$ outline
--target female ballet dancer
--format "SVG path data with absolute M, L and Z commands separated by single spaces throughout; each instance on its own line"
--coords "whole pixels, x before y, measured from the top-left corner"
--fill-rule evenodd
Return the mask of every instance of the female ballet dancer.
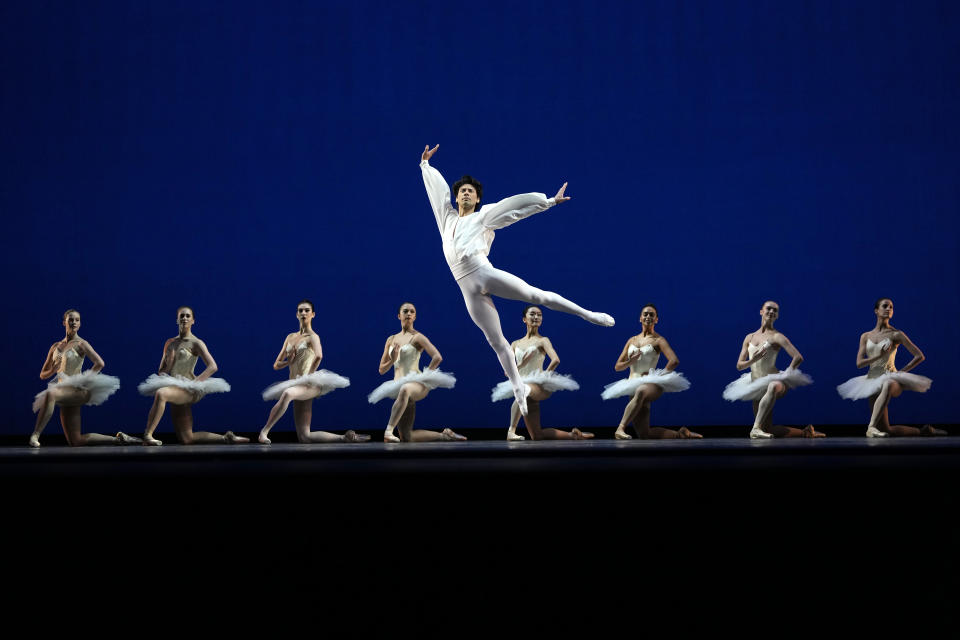
M 540 402 L 550 397 L 555 390 L 579 390 L 579 384 L 570 377 L 553 373 L 559 364 L 559 358 L 549 338 L 541 335 L 539 330 L 542 325 L 542 311 L 534 305 L 529 305 L 524 309 L 522 317 L 527 329 L 526 336 L 510 344 L 523 382 L 531 388 L 528 397 L 528 412 L 524 419 L 532 440 L 572 439 L 576 440 L 594 438 L 593 434 L 574 428 L 569 432 L 553 428 L 543 429 L 540 422 Z M 511 420 L 507 435 L 507 441 L 521 441 L 526 438 L 515 433 L 521 416 L 518 404 L 515 399 L 511 407 Z M 498 401 L 513 397 L 511 384 L 508 379 L 493 387 L 491 401 Z M 551 359 L 545 371 L 543 367 L 545 356 Z
M 291 401 L 294 403 L 294 419 L 298 442 L 302 443 L 323 442 L 367 442 L 370 436 L 357 434 L 352 430 L 347 430 L 343 436 L 322 431 L 311 432 L 312 400 L 335 389 L 350 386 L 347 378 L 326 370 L 317 370 L 322 359 L 322 350 L 318 335 L 312 330 L 312 321 L 315 317 L 314 304 L 306 298 L 297 304 L 297 317 L 301 326 L 298 331 L 287 335 L 273 366 L 275 371 L 289 366 L 290 372 L 289 379 L 269 386 L 262 394 L 263 400 L 277 400 L 258 438 L 260 443 L 271 444 L 268 434 L 270 430 L 286 411 Z
M 923 436 L 946 435 L 945 431 L 926 425 L 922 428 L 900 425 L 889 425 L 888 405 L 891 398 L 898 397 L 904 389 L 919 392 L 926 392 L 932 384 L 932 379 L 907 372 L 924 361 L 925 357 L 918 347 L 904 333 L 889 325 L 893 314 L 893 302 L 886 297 L 876 301 L 874 310 L 877 320 L 874 329 L 861 335 L 856 361 L 858 368 L 869 367 L 868 374 L 852 378 L 837 387 L 842 398 L 853 400 L 869 397 L 872 413 L 866 432 L 866 437 L 908 436 Z M 900 372 L 895 367 L 896 351 L 902 343 L 914 357 Z
M 211 378 L 218 368 L 205 343 L 191 333 L 196 318 L 192 308 L 184 306 L 177 309 L 178 336 L 165 342 L 158 374 L 152 374 L 137 387 L 141 395 L 153 395 L 154 399 L 148 418 L 143 440 L 144 445 L 162 445 L 161 441 L 152 436 L 169 402 L 171 406 L 171 417 L 178 440 L 183 444 L 216 443 L 242 443 L 249 442 L 248 438 L 237 436 L 230 430 L 223 435 L 208 432 L 193 432 L 192 405 L 199 401 L 206 393 L 229 392 L 230 386 L 223 378 Z M 198 377 L 193 375 L 198 357 L 202 359 L 206 367 Z
M 615 438 L 619 440 L 633 439 L 626 431 L 626 427 L 632 423 L 639 439 L 679 439 L 702 438 L 700 434 L 690 431 L 686 426 L 676 430 L 659 427 L 650 427 L 650 404 L 666 392 L 680 392 L 689 388 L 690 384 L 683 374 L 675 370 L 679 363 L 677 356 L 665 338 L 654 330 L 658 320 L 658 313 L 654 304 L 647 304 L 642 308 L 640 316 L 642 331 L 627 341 L 614 367 L 617 372 L 630 368 L 629 377 L 606 385 L 601 395 L 604 400 L 622 396 L 631 396 L 615 433 Z M 654 369 L 662 353 L 668 359 L 664 369 Z
M 604 326 L 614 326 L 614 319 L 607 314 L 589 311 L 555 293 L 534 288 L 516 276 L 493 267 L 487 257 L 494 239 L 494 232 L 524 218 L 569 200 L 564 194 L 567 184 L 563 184 L 555 196 L 548 199 L 542 192 L 516 195 L 476 210 L 482 198 L 482 185 L 471 176 L 464 176 L 453 185 L 458 211 L 451 205 L 451 191 L 442 175 L 428 163 L 440 146 L 431 149 L 426 145 L 420 163 L 424 185 L 442 237 L 443 253 L 462 294 L 469 314 L 496 353 L 502 367 L 510 382 L 521 413 L 527 416 L 527 395 L 530 390 L 522 381 L 509 344 L 503 335 L 499 318 L 492 296 L 521 301 L 576 315 L 592 323 Z
M 395 399 L 384 434 L 384 442 L 424 442 L 442 440 L 467 440 L 464 436 L 458 434 L 447 428 L 440 432 L 425 430 L 413 430 L 417 402 L 426 397 L 430 390 L 438 387 L 453 388 L 455 384 L 454 375 L 436 370 L 443 359 L 435 346 L 421 333 L 415 330 L 416 310 L 412 303 L 406 302 L 399 307 L 398 318 L 401 323 L 401 330 L 398 334 L 389 336 L 386 341 L 379 367 L 380 375 L 384 374 L 392 367 L 394 371 L 394 379 L 380 385 L 369 394 L 368 400 L 372 405 L 386 397 Z M 423 350 L 432 357 L 426 371 L 420 372 L 419 361 Z M 399 439 L 393 432 L 398 426 L 400 434 Z
M 773 325 L 779 314 L 779 305 L 772 301 L 765 301 L 760 312 L 762 323 L 760 329 L 745 336 L 736 366 L 738 370 L 751 369 L 739 378 L 727 385 L 722 395 L 727 401 L 752 400 L 755 421 L 749 435 L 752 439 L 779 437 L 825 437 L 822 433 L 816 431 L 811 423 L 802 429 L 772 424 L 773 404 L 791 388 L 811 384 L 813 379 L 796 368 L 803 362 L 803 357 L 786 336 L 775 329 Z M 793 359 L 786 370 L 778 371 L 774 363 L 782 347 Z
M 65 338 L 51 345 L 40 373 L 41 380 L 57 375 L 57 380 L 48 384 L 48 388 L 35 396 L 33 410 L 37 415 L 34 431 L 28 440 L 31 447 L 40 447 L 39 437 L 52 416 L 55 405 L 59 405 L 61 421 L 67 443 L 71 446 L 136 443 L 141 441 L 120 431 L 113 437 L 95 433 L 81 434 L 81 408 L 83 404 L 100 405 L 120 387 L 119 378 L 100 373 L 106 364 L 87 341 L 79 337 L 78 332 L 81 325 L 81 317 L 78 311 L 69 308 L 63 315 Z M 81 372 L 82 365 L 85 358 L 89 358 L 93 364 L 91 369 Z

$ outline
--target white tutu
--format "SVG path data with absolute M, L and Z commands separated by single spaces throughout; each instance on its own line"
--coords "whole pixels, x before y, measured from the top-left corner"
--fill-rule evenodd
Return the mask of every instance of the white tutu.
M 421 372 L 408 374 L 400 378 L 383 383 L 373 390 L 368 396 L 368 402 L 374 404 L 385 398 L 396 398 L 401 387 L 405 384 L 411 382 L 419 382 L 431 390 L 438 387 L 447 388 L 453 388 L 457 379 L 451 374 L 437 370 L 427 370 Z
M 690 387 L 690 383 L 681 372 L 673 371 L 668 371 L 661 369 L 651 369 L 646 375 L 622 379 L 606 385 L 601 395 L 603 400 L 608 400 L 616 397 L 627 396 L 632 396 L 641 385 L 652 384 L 659 386 L 666 392 L 678 392 L 686 390 Z
M 540 385 L 545 391 L 552 392 L 561 390 L 574 391 L 579 389 L 579 384 L 568 375 L 557 374 L 552 371 L 538 371 L 520 378 L 526 383 L 532 383 Z M 509 380 L 505 380 L 494 387 L 491 394 L 491 401 L 499 401 L 514 398 L 513 387 Z
M 227 381 L 221 378 L 209 378 L 203 381 L 193 380 L 177 376 L 172 376 L 165 374 L 151 374 L 147 379 L 138 385 L 138 392 L 143 395 L 148 396 L 152 395 L 161 388 L 173 386 L 188 390 L 198 395 L 198 400 L 208 393 L 228 392 L 232 389 Z
M 727 385 L 723 392 L 723 398 L 729 401 L 736 401 L 740 400 L 747 401 L 758 400 L 766 393 L 767 387 L 771 382 L 782 382 L 788 389 L 812 384 L 813 380 L 810 376 L 797 369 L 788 368 L 788 369 L 760 377 L 755 380 L 751 380 L 751 372 L 746 372 L 737 379 Z
M 99 405 L 120 388 L 119 378 L 88 370 L 71 376 L 64 376 L 57 381 L 53 381 L 48 384 L 48 389 L 61 385 L 74 387 L 90 391 L 90 399 L 84 404 L 91 405 Z M 43 406 L 47 389 L 36 395 L 33 405 L 33 412 L 37 413 Z
M 927 391 L 933 382 L 930 378 L 906 372 L 888 372 L 873 378 L 869 378 L 865 375 L 852 378 L 837 387 L 837 391 L 842 398 L 852 400 L 868 398 L 878 393 L 886 380 L 893 380 L 898 382 L 906 389 L 922 393 Z
M 263 400 L 277 400 L 286 389 L 295 386 L 306 386 L 318 388 L 321 396 L 339 388 L 344 388 L 350 385 L 349 379 L 327 370 L 323 369 L 297 378 L 287 380 L 270 385 L 262 393 Z

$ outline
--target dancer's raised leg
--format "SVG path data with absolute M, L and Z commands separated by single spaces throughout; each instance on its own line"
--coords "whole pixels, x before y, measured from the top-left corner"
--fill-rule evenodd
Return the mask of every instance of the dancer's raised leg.
M 485 266 L 466 277 L 482 281 L 482 288 L 486 293 L 503 298 L 522 301 L 532 304 L 541 305 L 553 310 L 575 315 L 595 324 L 606 326 L 614 326 L 614 319 L 607 314 L 587 310 L 554 292 L 542 290 L 530 285 L 520 278 L 508 272 L 489 266 Z

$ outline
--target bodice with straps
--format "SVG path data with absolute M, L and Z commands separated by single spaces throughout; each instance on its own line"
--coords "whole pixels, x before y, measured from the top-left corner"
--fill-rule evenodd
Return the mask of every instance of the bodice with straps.
M 71 347 L 61 352 L 61 358 L 57 374 L 58 380 L 64 377 L 80 374 L 84 356 L 78 353 L 75 347 Z
M 888 372 L 893 372 L 897 371 L 895 364 L 895 356 L 899 345 L 893 345 L 889 338 L 882 339 L 879 343 L 875 343 L 868 338 L 865 347 L 866 353 L 868 358 L 875 357 L 881 354 L 883 348 L 888 345 L 892 345 L 888 352 L 888 356 L 880 359 L 870 364 L 867 376 L 869 378 L 876 378 Z
M 652 344 L 646 344 L 640 347 L 632 344 L 628 347 L 627 354 L 629 358 L 638 352 L 642 354 L 639 358 L 630 364 L 630 372 L 629 379 L 646 374 L 655 367 L 659 359 L 660 353 L 656 350 Z
M 394 378 L 396 379 L 412 373 L 420 373 L 419 362 L 421 353 L 412 343 L 407 343 L 399 347 L 399 356 L 394 365 Z M 391 350 L 397 348 L 395 344 Z
M 764 341 L 761 345 L 748 344 L 748 357 L 752 359 L 757 352 L 764 348 L 768 349 L 763 357 L 759 360 L 750 365 L 751 375 L 751 379 L 755 380 L 761 377 L 779 372 L 775 363 L 779 351 L 773 344 L 768 341 Z
M 539 345 L 532 345 L 525 348 L 519 346 L 515 347 L 514 352 L 520 375 L 525 376 L 542 371 L 545 358 L 545 353 L 541 351 Z M 524 358 L 532 351 L 538 352 L 528 360 L 525 364 L 520 365 Z
M 289 363 L 290 373 L 291 380 L 313 372 L 316 364 L 316 354 L 313 349 L 310 338 L 299 342 L 295 347 L 289 343 L 286 350 L 289 359 L 292 352 L 292 358 Z
M 170 375 L 189 379 L 195 379 L 194 369 L 198 358 L 188 346 L 181 344 L 175 349 L 174 356 L 174 360 L 169 373 Z

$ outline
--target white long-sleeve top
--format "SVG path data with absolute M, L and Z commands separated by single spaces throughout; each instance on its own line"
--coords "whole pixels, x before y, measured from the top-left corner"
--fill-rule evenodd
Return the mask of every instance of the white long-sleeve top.
M 442 238 L 444 256 L 456 281 L 490 262 L 487 258 L 495 235 L 494 230 L 503 228 L 529 216 L 547 209 L 555 204 L 555 198 L 548 198 L 542 193 L 530 193 L 511 196 L 494 204 L 484 205 L 474 213 L 461 217 L 452 205 L 450 189 L 442 175 L 425 160 L 420 163 L 425 188 Z

